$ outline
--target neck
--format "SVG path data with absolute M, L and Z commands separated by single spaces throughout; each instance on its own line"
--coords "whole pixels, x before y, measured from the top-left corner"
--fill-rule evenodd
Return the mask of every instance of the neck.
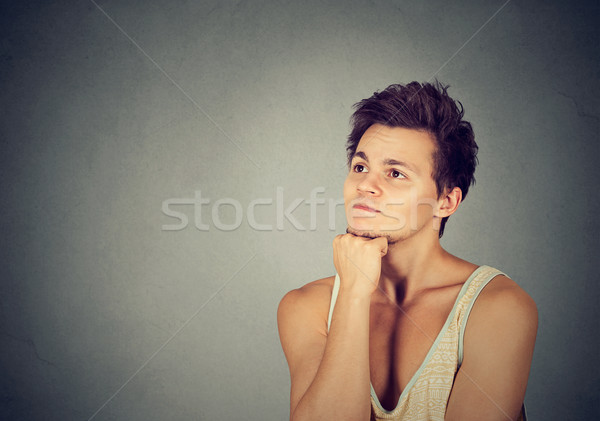
M 386 301 L 392 300 L 398 304 L 410 301 L 418 294 L 426 289 L 439 287 L 444 280 L 444 268 L 458 259 L 443 249 L 437 236 L 429 235 L 425 236 L 417 234 L 406 239 L 390 245 L 387 254 L 382 260 L 381 276 L 379 281 L 380 293 L 384 295 Z

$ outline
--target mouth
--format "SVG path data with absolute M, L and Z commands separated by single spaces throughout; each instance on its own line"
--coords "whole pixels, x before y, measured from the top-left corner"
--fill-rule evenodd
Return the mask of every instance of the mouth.
M 357 204 L 353 206 L 353 209 L 357 209 L 369 212 L 376 213 L 380 213 L 380 211 L 376 209 L 370 207 L 364 204 Z

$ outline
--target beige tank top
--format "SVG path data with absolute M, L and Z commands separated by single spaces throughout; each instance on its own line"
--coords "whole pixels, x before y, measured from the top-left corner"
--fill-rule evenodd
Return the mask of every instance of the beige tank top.
M 449 396 L 453 385 L 454 377 L 461 365 L 463 356 L 463 338 L 467 320 L 472 307 L 481 290 L 497 275 L 504 274 L 498 270 L 488 266 L 480 266 L 474 271 L 461 288 L 454 305 L 445 323 L 421 365 L 400 395 L 397 405 L 392 411 L 386 411 L 381 404 L 371 384 L 371 420 L 377 421 L 382 420 L 406 420 L 415 421 L 438 420 L 443 421 Z M 328 330 L 330 325 L 340 285 L 340 277 L 336 274 L 332 295 L 328 319 Z M 517 421 L 526 421 L 525 404 Z

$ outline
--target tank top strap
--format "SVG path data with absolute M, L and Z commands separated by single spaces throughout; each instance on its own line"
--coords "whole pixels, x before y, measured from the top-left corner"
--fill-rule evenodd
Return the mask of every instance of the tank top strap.
M 340 279 L 338 274 L 336 272 L 331 298 L 329 312 L 328 317 L 327 328 L 328 332 L 331 324 L 331 323 L 333 312 L 339 291 L 340 285 Z
M 461 366 L 463 358 L 463 350 L 464 334 L 468 318 L 472 308 L 477 298 L 485 286 L 498 275 L 508 275 L 490 266 L 482 265 L 476 271 L 476 276 L 471 278 L 469 284 L 464 286 L 464 293 L 457 303 L 455 318 L 459 327 L 458 350 L 458 367 Z

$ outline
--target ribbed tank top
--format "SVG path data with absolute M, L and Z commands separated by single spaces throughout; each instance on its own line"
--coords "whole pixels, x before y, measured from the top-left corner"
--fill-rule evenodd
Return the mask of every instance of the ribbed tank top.
M 438 420 L 443 421 L 449 396 L 452 388 L 455 375 L 462 363 L 463 355 L 463 341 L 467 320 L 474 303 L 482 289 L 496 276 L 506 274 L 496 269 L 485 265 L 477 268 L 464 283 L 457 297 L 454 305 L 445 323 L 431 347 L 423 362 L 412 378 L 401 393 L 397 406 L 389 412 L 383 408 L 371 384 L 371 420 L 375 421 L 384 420 L 392 420 L 396 421 L 405 420 L 415 421 Z M 336 273 L 332 294 L 328 318 L 328 330 L 331 324 L 332 317 L 340 286 L 340 278 Z M 518 421 L 527 421 L 524 403 Z

